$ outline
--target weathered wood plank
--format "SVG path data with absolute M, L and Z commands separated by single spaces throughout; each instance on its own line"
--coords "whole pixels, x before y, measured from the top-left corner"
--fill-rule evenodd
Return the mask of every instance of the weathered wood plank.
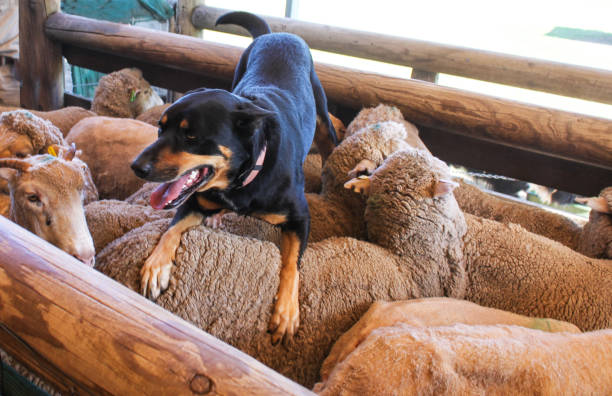
M 215 393 L 241 395 L 252 394 L 283 395 L 312 393 L 239 351 L 191 325 L 100 273 L 84 265 L 65 253 L 4 218 L 0 217 L 0 339 L 5 347 L 16 358 L 33 364 L 33 369 L 42 371 L 43 377 L 52 381 L 62 389 L 68 388 L 86 394 L 107 395 L 178 395 Z
M 33 1 L 29 0 L 19 0 L 20 61 L 19 65 L 22 82 L 20 97 L 21 107 L 37 110 L 52 110 L 62 107 L 63 103 L 64 84 L 61 45 L 52 41 L 44 34 L 44 22 L 48 16 L 60 10 L 60 0 Z
M 273 30 L 294 33 L 305 39 L 311 48 L 411 67 L 428 72 L 443 73 L 568 96 L 612 104 L 612 71 L 492 52 L 368 32 L 312 23 L 290 19 L 264 16 Z M 240 27 L 229 25 L 222 25 L 215 27 L 214 23 L 218 17 L 229 10 L 207 6 L 195 8 L 193 21 L 194 25 L 201 28 L 243 35 L 249 34 Z
M 420 81 L 394 78 L 318 63 L 315 68 L 330 99 L 351 107 L 371 106 L 382 102 L 394 104 L 400 108 L 407 119 L 424 126 L 461 132 L 474 137 L 496 140 L 502 143 L 608 166 L 612 164 L 612 123 L 608 120 L 535 106 L 462 91 Z M 238 48 L 171 34 L 87 19 L 58 13 L 47 19 L 46 31 L 49 36 L 61 42 L 108 53 L 120 53 L 126 57 L 220 79 L 231 80 L 234 67 L 242 51 Z
M 66 91 L 64 94 L 64 105 L 67 107 L 72 106 L 76 106 L 81 107 L 89 111 L 91 107 L 91 100 L 83 96 L 79 95 Z

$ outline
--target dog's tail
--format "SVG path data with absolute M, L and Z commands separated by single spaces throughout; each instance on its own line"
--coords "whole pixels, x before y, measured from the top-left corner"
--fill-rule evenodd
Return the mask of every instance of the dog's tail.
M 271 33 L 271 30 L 267 22 L 258 16 L 247 12 L 238 11 L 227 13 L 219 17 L 214 26 L 221 24 L 234 24 L 245 28 L 251 35 L 254 39 L 265 34 Z

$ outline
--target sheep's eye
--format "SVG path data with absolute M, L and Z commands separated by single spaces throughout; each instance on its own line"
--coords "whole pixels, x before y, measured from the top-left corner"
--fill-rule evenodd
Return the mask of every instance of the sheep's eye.
M 47 217 L 46 222 L 45 221 L 46 226 L 50 226 L 52 223 L 51 218 L 49 217 Z
M 18 158 L 25 158 L 26 156 L 26 154 L 24 153 L 17 153 L 14 155 Z
M 40 198 L 35 194 L 29 194 L 27 197 L 28 201 L 34 203 L 40 203 Z

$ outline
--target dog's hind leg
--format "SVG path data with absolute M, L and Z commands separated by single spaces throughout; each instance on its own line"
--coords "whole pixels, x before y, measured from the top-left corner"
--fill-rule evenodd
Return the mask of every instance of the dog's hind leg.
M 300 221 L 291 221 L 282 225 L 281 254 L 281 262 L 280 281 L 278 291 L 276 295 L 273 313 L 269 325 L 269 332 L 272 333 L 272 344 L 276 345 L 281 339 L 285 345 L 293 336 L 297 332 L 299 325 L 299 264 L 308 238 L 309 224 L 309 217 Z
M 312 68 L 310 76 L 311 85 L 313 90 L 316 108 L 317 120 L 314 140 L 315 144 L 324 164 L 327 158 L 338 143 L 338 139 L 336 131 L 328 113 L 327 100 L 324 90 L 313 68 Z

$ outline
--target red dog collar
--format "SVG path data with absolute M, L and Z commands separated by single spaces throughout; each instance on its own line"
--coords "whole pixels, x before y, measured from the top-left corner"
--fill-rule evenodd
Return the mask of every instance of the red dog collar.
M 244 187 L 254 180 L 254 179 L 263 167 L 266 151 L 267 146 L 265 144 L 264 146 L 260 153 L 258 157 L 255 165 L 247 177 L 244 181 L 242 185 L 242 187 Z

